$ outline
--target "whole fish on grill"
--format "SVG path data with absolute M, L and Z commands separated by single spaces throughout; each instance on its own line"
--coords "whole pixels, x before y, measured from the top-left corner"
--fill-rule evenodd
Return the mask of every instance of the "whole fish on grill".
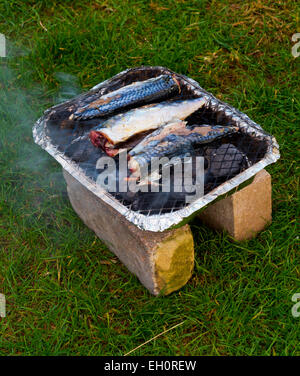
M 137 105 L 140 103 L 145 103 L 163 98 L 172 93 L 180 92 L 180 85 L 174 76 L 165 74 L 145 81 L 139 81 L 125 86 L 101 96 L 102 97 L 96 99 L 92 95 L 92 102 L 76 109 L 76 110 L 70 117 L 70 119 L 78 120 L 104 116 L 108 115 L 116 110 L 132 105 Z
M 102 148 L 108 156 L 116 156 L 119 152 L 119 148 L 117 146 L 124 143 L 134 136 L 146 131 L 154 130 L 162 126 L 175 120 L 183 120 L 197 110 L 206 104 L 206 100 L 202 97 L 196 99 L 173 101 L 167 101 L 156 104 L 147 105 L 136 109 L 131 110 L 124 114 L 119 114 L 107 120 L 98 127 L 94 128 L 90 133 L 90 139 L 94 146 Z
M 195 125 L 191 127 L 187 126 L 187 122 L 183 121 L 176 121 L 158 129 L 146 137 L 136 146 L 128 154 L 129 159 L 128 163 L 128 167 L 131 173 L 131 177 L 139 178 L 143 167 L 146 171 L 146 167 L 150 165 L 152 157 L 166 157 L 170 158 L 175 157 L 182 157 L 194 154 L 193 146 L 209 143 L 225 136 L 229 134 L 236 133 L 239 129 L 238 127 L 213 125 Z

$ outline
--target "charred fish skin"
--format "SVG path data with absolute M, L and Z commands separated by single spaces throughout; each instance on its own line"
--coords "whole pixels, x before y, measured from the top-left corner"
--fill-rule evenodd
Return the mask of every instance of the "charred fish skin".
M 72 118 L 76 120 L 83 120 L 91 118 L 105 116 L 117 110 L 131 105 L 135 105 L 142 102 L 147 102 L 157 100 L 170 94 L 180 91 L 180 87 L 176 79 L 169 75 L 163 75 L 144 81 L 136 82 L 104 95 L 88 104 L 77 109 Z
M 184 119 L 205 105 L 208 101 L 203 97 L 188 100 L 168 101 L 145 106 L 132 110 L 131 110 L 124 114 L 118 114 L 103 123 L 98 127 L 94 128 L 90 133 L 91 142 L 97 147 L 101 147 L 108 155 L 115 147 L 117 145 L 124 142 L 140 133 L 151 130 L 154 130 L 168 123 Z
M 191 128 L 187 126 L 187 122 L 183 121 L 177 121 L 160 128 L 144 138 L 144 139 L 129 152 L 129 156 L 132 157 L 141 154 L 147 155 L 148 154 L 152 155 L 161 153 L 161 155 L 171 153 L 175 150 L 186 147 L 193 146 L 196 144 L 205 144 L 216 140 L 226 135 L 238 132 L 239 128 L 230 126 L 208 125 L 194 126 Z
M 216 125 L 214 126 L 208 125 L 194 126 L 193 128 L 189 128 L 186 122 L 183 121 L 170 124 L 157 130 L 149 135 L 139 144 L 129 152 L 129 159 L 128 166 L 131 173 L 138 177 L 140 174 L 142 167 L 150 164 L 153 157 L 166 157 L 170 158 L 175 157 L 181 157 L 193 154 L 193 147 L 196 145 L 209 143 L 214 141 L 229 134 L 235 133 L 239 130 L 238 127 L 225 127 Z
M 199 126 L 195 126 L 191 129 L 191 133 L 187 136 L 188 142 L 189 142 L 193 145 L 198 144 L 204 144 L 212 142 L 225 136 L 231 134 L 239 132 L 239 128 L 234 126 L 230 126 L 208 125 L 201 125 Z

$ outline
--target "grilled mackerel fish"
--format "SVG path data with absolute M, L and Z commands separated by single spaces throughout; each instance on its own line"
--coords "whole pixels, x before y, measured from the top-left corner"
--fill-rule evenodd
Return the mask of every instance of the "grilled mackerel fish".
M 175 157 L 184 158 L 182 157 L 193 155 L 194 151 L 193 146 L 201 144 L 205 144 L 216 140 L 225 136 L 226 135 L 238 132 L 239 128 L 231 126 L 207 125 L 195 125 L 192 127 L 187 126 L 187 122 L 183 121 L 176 121 L 158 129 L 146 137 L 128 153 L 129 156 L 128 167 L 132 177 L 137 179 L 141 177 L 141 171 L 147 171 L 147 166 L 149 166 L 153 157 L 166 157 L 170 158 Z
M 107 120 L 98 127 L 94 128 L 90 133 L 90 139 L 94 146 L 102 148 L 108 156 L 114 156 L 118 154 L 120 150 L 117 146 L 126 142 L 131 138 L 143 132 L 154 130 L 168 123 L 179 120 L 183 120 L 206 104 L 206 100 L 202 97 L 196 99 L 172 101 L 167 101 L 156 104 L 148 105 L 135 109 L 129 111 L 124 114 L 119 114 Z
M 121 109 L 130 105 L 137 105 L 140 103 L 145 103 L 163 98 L 172 93 L 180 92 L 180 86 L 174 75 L 161 75 L 160 76 L 143 81 L 135 82 L 131 84 L 104 95 L 94 100 L 90 103 L 78 108 L 70 118 L 77 120 L 105 116 L 119 109 Z

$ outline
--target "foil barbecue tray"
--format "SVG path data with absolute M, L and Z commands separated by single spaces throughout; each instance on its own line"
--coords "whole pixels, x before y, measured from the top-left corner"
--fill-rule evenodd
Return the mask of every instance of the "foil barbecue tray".
M 155 66 L 149 66 L 129 69 L 124 71 L 94 87 L 86 93 L 46 110 L 43 115 L 35 124 L 33 128 L 34 141 L 59 162 L 64 169 L 100 199 L 112 207 L 129 221 L 141 229 L 156 232 L 165 230 L 184 223 L 198 211 L 213 201 L 249 179 L 269 164 L 276 162 L 280 157 L 278 144 L 274 138 L 242 112 L 219 100 L 205 90 L 194 80 L 163 67 Z M 121 194 L 108 192 L 96 182 L 98 172 L 96 165 L 99 158 L 105 154 L 102 150 L 94 147 L 88 137 L 90 130 L 101 122 L 100 118 L 77 121 L 70 120 L 70 115 L 74 109 L 74 104 L 92 95 L 96 97 L 103 95 L 135 82 L 142 81 L 162 75 L 167 74 L 173 75 L 180 85 L 180 91 L 171 98 L 163 99 L 185 99 L 201 97 L 205 98 L 205 105 L 191 116 L 193 121 L 199 124 L 221 125 L 226 126 L 231 125 L 239 128 L 238 134 L 231 135 L 223 140 L 219 140 L 200 147 L 201 155 L 210 156 L 223 145 L 233 145 L 244 157 L 239 169 L 226 174 L 226 152 L 223 159 L 219 161 L 219 171 L 204 185 L 204 195 L 189 204 L 175 197 L 166 199 L 158 193 L 151 193 L 136 196 L 134 200 L 129 200 Z M 131 108 L 126 108 L 123 112 Z

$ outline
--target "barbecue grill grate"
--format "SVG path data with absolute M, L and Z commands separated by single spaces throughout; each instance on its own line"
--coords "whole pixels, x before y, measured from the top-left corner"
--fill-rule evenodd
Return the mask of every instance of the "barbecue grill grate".
M 206 105 L 187 119 L 188 125 L 203 124 L 229 126 L 239 126 L 239 132 L 225 137 L 205 145 L 200 145 L 195 148 L 195 154 L 204 157 L 207 169 L 204 190 L 204 198 L 235 177 L 240 176 L 261 161 L 265 165 L 273 162 L 280 156 L 278 155 L 266 163 L 266 159 L 272 152 L 275 140 L 245 115 L 226 104 L 219 101 L 201 88 L 196 82 L 181 75 L 175 75 L 181 86 L 181 93 L 171 100 L 193 98 L 203 95 L 207 100 Z M 69 116 L 72 111 L 77 100 L 83 98 L 88 94 L 84 94 L 79 97 L 52 108 L 46 111 L 44 117 L 37 122 L 34 132 L 35 141 L 52 154 L 63 166 L 72 165 L 72 169 L 77 171 L 78 175 L 83 176 L 95 185 L 98 175 L 101 171 L 96 168 L 97 160 L 105 155 L 102 150 L 94 147 L 90 141 L 88 136 L 91 129 L 108 118 L 74 121 L 70 121 Z M 167 213 L 172 214 L 189 207 L 182 195 L 153 192 L 146 193 L 138 192 L 132 194 L 110 193 L 129 214 L 133 212 L 147 218 L 154 216 L 159 217 Z M 137 80 L 143 80 L 171 72 L 165 68 L 157 67 L 144 67 L 130 70 L 120 74 L 111 79 L 97 86 L 93 90 L 101 95 Z

